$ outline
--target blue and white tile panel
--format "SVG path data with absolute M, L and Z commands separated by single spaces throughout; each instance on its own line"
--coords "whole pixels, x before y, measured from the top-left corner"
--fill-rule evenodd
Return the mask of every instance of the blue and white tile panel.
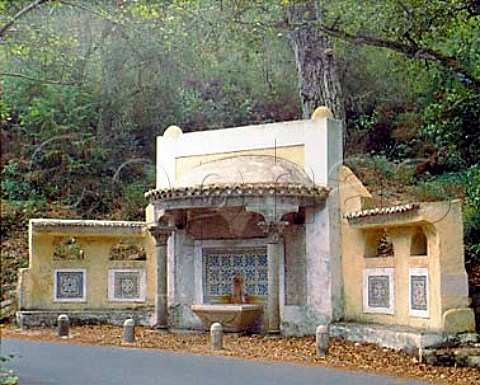
M 411 317 L 429 318 L 429 293 L 428 272 L 428 268 L 409 268 L 409 313 Z
M 86 275 L 86 269 L 56 269 L 54 272 L 54 302 L 81 302 L 86 301 L 87 296 Z
M 248 295 L 262 297 L 266 297 L 268 293 L 268 274 L 267 247 L 224 247 L 202 248 L 202 255 L 203 285 L 203 295 L 206 302 L 215 302 L 216 299 L 222 296 L 232 295 L 233 291 L 232 279 L 235 274 L 239 274 L 243 279 L 243 291 L 244 295 Z
M 120 302 L 138 301 L 142 302 L 145 301 L 146 295 L 146 269 L 110 269 L 108 273 L 108 295 L 109 301 L 122 301 Z
M 395 303 L 394 272 L 394 268 L 365 268 L 363 274 L 363 311 L 366 313 L 393 314 L 395 313 Z

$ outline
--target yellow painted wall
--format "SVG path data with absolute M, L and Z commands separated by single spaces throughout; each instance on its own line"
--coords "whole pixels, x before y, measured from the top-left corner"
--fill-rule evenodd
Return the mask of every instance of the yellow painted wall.
M 464 266 L 463 253 L 463 229 L 460 202 L 436 202 L 434 203 L 422 203 L 418 211 L 410 214 L 392 214 L 376 220 L 358 220 L 351 223 L 342 215 L 342 262 L 344 289 L 344 318 L 348 321 L 409 326 L 434 331 L 449 332 L 474 331 L 475 327 L 473 312 L 469 307 L 468 290 L 450 295 L 441 288 L 445 283 L 444 275 L 453 276 L 461 286 L 467 279 Z M 367 268 L 394 268 L 395 308 L 394 315 L 366 313 L 363 308 L 363 271 Z M 428 268 L 429 300 L 429 318 L 420 318 L 409 314 L 409 268 Z M 358 188 L 358 181 L 347 168 L 343 168 L 340 189 L 340 201 L 343 214 L 364 209 L 365 200 L 369 195 L 363 190 Z M 364 256 L 366 235 L 370 231 L 380 230 L 387 227 L 394 246 L 394 257 L 368 258 Z M 428 256 L 414 256 L 410 255 L 412 236 L 418 227 L 422 228 L 427 238 Z
M 143 261 L 133 260 L 109 260 L 111 247 L 125 237 L 103 235 L 89 236 L 84 236 L 77 230 L 74 234 L 78 245 L 84 250 L 84 259 L 53 259 L 53 253 L 55 245 L 59 238 L 57 234 L 46 232 L 33 232 L 30 244 L 30 264 L 28 268 L 21 270 L 19 283 L 21 296 L 20 310 L 67 310 L 132 309 L 148 306 L 153 306 L 155 295 L 155 245 L 153 240 L 147 232 L 136 238 L 137 243 L 143 247 L 147 254 L 147 259 Z M 146 301 L 108 301 L 108 269 L 121 269 L 124 268 L 146 269 Z M 66 302 L 54 302 L 54 273 L 55 269 L 86 269 L 86 291 L 87 297 L 85 302 L 72 301 Z
M 473 312 L 469 307 L 468 288 L 463 256 L 463 231 L 461 202 L 446 202 L 422 203 L 419 210 L 404 214 L 393 214 L 350 221 L 345 218 L 344 213 L 361 210 L 370 203 L 370 195 L 349 169 L 342 167 L 339 189 L 342 231 L 342 262 L 344 309 L 344 319 L 349 321 L 407 326 L 441 332 L 473 331 L 475 327 Z M 20 296 L 20 310 L 81 310 L 132 309 L 154 305 L 156 284 L 155 253 L 155 243 L 146 229 L 135 232 L 124 226 L 110 230 L 95 231 L 76 227 L 70 234 L 66 226 L 60 232 L 30 229 L 30 267 L 21 270 L 19 286 Z M 394 268 L 395 304 L 395 313 L 391 315 L 366 313 L 363 308 L 363 273 L 365 268 Z M 108 301 L 108 270 L 120 268 L 146 268 L 146 301 L 129 302 Z M 54 270 L 66 268 L 87 270 L 87 300 L 83 302 L 54 302 Z M 409 268 L 428 268 L 429 290 L 429 315 L 427 319 L 409 315 Z M 394 257 L 365 258 L 365 244 L 368 239 L 367 233 L 387 228 L 394 246 Z M 134 237 L 147 253 L 146 261 L 109 260 L 111 247 L 122 239 Z M 54 248 L 60 237 L 75 236 L 78 244 L 84 251 L 84 260 L 53 260 Z M 428 256 L 410 255 L 412 238 L 418 228 L 422 229 L 428 240 Z M 205 156 L 177 159 L 177 170 L 185 171 L 203 162 L 233 155 L 225 153 Z M 303 165 L 303 146 L 294 146 L 277 150 L 277 155 Z M 241 155 L 266 154 L 270 149 L 242 152 Z
M 178 181 L 181 176 L 195 167 L 207 162 L 227 158 L 234 156 L 255 155 L 266 155 L 277 156 L 288 160 L 298 165 L 303 170 L 305 165 L 304 146 L 302 145 L 297 145 L 295 146 L 288 146 L 273 148 L 275 147 L 260 149 L 248 150 L 232 152 L 219 153 L 204 155 L 199 155 L 175 158 L 175 180 Z

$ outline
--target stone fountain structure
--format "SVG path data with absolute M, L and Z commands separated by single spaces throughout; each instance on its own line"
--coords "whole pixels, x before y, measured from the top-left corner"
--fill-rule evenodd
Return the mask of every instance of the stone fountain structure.
M 243 290 L 243 279 L 239 273 L 234 273 L 232 280 L 233 292 L 231 296 L 225 296 L 228 303 L 208 304 L 197 304 L 191 306 L 192 311 L 201 319 L 206 327 L 210 329 L 211 325 L 217 322 L 221 324 L 224 331 L 228 332 L 239 333 L 249 332 L 254 330 L 256 322 L 263 312 L 263 306 L 259 304 L 249 304 Z
M 329 325 L 329 334 L 359 341 L 369 341 L 396 348 L 412 346 L 423 347 L 440 342 L 446 335 L 475 330 L 473 311 L 469 306 L 467 278 L 464 266 L 461 202 L 408 203 L 390 207 L 373 207 L 370 193 L 343 163 L 343 136 L 341 123 L 333 119 L 327 109 L 321 107 L 311 119 L 184 134 L 180 128 L 172 126 L 157 138 L 157 173 L 155 189 L 147 192 L 146 220 L 141 222 L 40 219 L 31 220 L 29 229 L 30 265 L 20 271 L 17 320 L 22 326 L 53 325 L 60 314 L 67 314 L 72 323 L 99 322 L 121 323 L 128 318 L 139 324 L 147 324 L 170 330 L 206 330 L 214 322 L 220 322 L 226 331 L 290 335 L 314 335 L 318 325 Z

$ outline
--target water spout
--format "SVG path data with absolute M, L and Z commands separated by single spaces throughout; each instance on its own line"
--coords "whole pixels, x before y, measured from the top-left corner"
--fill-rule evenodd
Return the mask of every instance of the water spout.
M 233 275 L 232 281 L 233 285 L 233 293 L 231 299 L 231 303 L 236 304 L 243 304 L 247 302 L 245 297 L 243 293 L 243 279 L 240 274 L 238 272 Z

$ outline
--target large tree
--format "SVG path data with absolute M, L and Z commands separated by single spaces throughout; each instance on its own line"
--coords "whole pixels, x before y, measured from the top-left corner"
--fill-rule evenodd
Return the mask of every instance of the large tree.
M 345 111 L 341 85 L 339 80 L 338 65 L 331 40 L 323 32 L 314 26 L 322 17 L 317 1 L 291 1 L 287 9 L 287 22 L 291 27 L 289 34 L 296 60 L 303 114 L 304 118 L 309 118 L 316 107 L 324 105 L 330 108 L 336 118 L 345 121 Z
M 317 26 L 323 16 L 320 2 L 313 0 L 300 1 L 296 0 L 289 0 L 283 1 L 273 0 L 271 1 L 235 1 L 227 2 L 230 6 L 234 22 L 244 27 L 246 33 L 255 33 L 276 34 L 281 38 L 288 37 L 295 59 L 303 117 L 308 119 L 316 107 L 324 105 L 331 109 L 335 117 L 341 120 L 345 120 L 345 111 L 341 85 L 338 70 L 338 65 L 332 42 Z
M 237 20 L 248 25 L 248 18 L 242 18 L 238 16 L 245 14 L 245 9 L 254 9 L 259 16 L 249 25 L 257 25 L 267 30 L 272 28 L 289 34 L 296 57 L 304 115 L 308 116 L 314 105 L 324 104 L 330 107 L 338 118 L 343 117 L 342 96 L 335 57 L 335 51 L 327 37 L 338 39 L 357 45 L 366 45 L 390 50 L 409 58 L 435 64 L 446 73 L 453 74 L 467 89 L 480 90 L 480 2 L 472 0 L 385 0 L 380 2 L 376 0 L 355 1 L 351 0 L 337 0 L 329 2 L 318 0 L 271 0 L 273 1 L 232 2 L 243 11 L 237 11 Z

